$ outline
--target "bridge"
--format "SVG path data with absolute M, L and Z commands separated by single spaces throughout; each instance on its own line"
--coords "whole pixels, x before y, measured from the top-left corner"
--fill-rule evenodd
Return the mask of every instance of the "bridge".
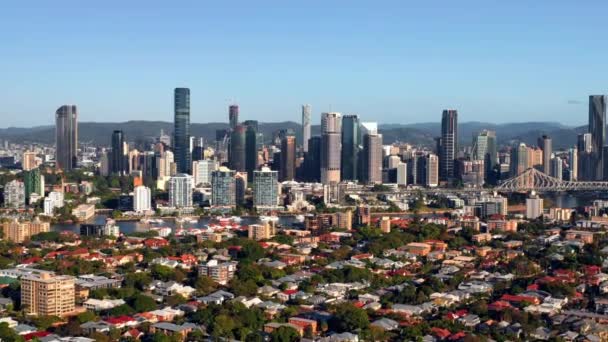
M 525 192 L 529 191 L 544 192 L 577 191 L 608 191 L 608 182 L 602 181 L 566 181 L 546 175 L 546 174 L 534 168 L 529 168 L 522 173 L 503 182 L 492 190 L 502 192 Z

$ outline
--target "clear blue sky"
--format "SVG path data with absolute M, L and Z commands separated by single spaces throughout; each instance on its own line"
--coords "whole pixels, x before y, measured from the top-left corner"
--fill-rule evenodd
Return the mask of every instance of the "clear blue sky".
M 300 120 L 300 104 L 312 103 L 315 123 L 321 112 L 330 109 L 385 123 L 437 122 L 444 107 L 458 108 L 461 121 L 560 121 L 566 124 L 586 124 L 588 94 L 608 92 L 607 1 L 526 0 L 434 1 L 283 0 L 209 1 L 8 1 L 3 3 L 0 14 L 0 127 L 52 124 L 55 109 L 66 102 L 79 105 L 81 121 L 172 120 L 172 89 L 178 85 L 192 88 L 192 122 L 228 121 L 227 108 L 232 99 L 241 105 L 241 118 L 265 121 Z

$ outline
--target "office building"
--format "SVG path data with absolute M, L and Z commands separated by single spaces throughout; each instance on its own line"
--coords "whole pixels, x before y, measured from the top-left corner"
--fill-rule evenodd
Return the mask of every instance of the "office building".
M 63 192 L 52 191 L 48 195 L 44 200 L 43 209 L 44 211 L 44 215 L 49 216 L 53 216 L 56 208 L 62 208 L 64 205 L 64 196 Z
M 543 215 L 543 199 L 538 196 L 537 194 L 533 193 L 526 200 L 526 218 L 529 219 L 536 219 Z
M 205 276 L 209 277 L 215 281 L 222 285 L 226 285 L 234 276 L 237 268 L 238 263 L 233 261 L 227 262 L 220 262 L 214 259 L 208 261 L 200 266 L 199 265 L 198 274 L 200 276 Z
M 169 179 L 169 206 L 175 208 L 185 208 L 192 207 L 192 198 L 193 180 L 191 176 L 187 174 L 177 174 Z
M 550 176 L 562 180 L 563 178 L 563 160 L 559 157 L 555 156 L 557 157 L 552 158 L 550 162 L 551 164 L 551 172 Z
M 246 127 L 245 138 L 245 168 L 247 172 L 249 180 L 253 178 L 253 173 L 258 167 L 258 153 L 259 143 L 263 142 L 263 139 L 259 139 L 258 130 L 258 122 L 254 120 L 247 120 L 242 124 Z
M 606 104 L 608 96 L 604 95 L 591 95 L 589 98 L 589 121 L 588 132 L 591 133 L 591 174 L 594 180 L 603 180 L 603 169 L 604 165 L 603 158 L 603 149 L 606 141 L 605 137 L 606 131 Z
M 246 171 L 245 142 L 246 144 L 245 127 L 242 125 L 236 125 L 231 132 L 230 137 L 229 160 L 229 165 L 231 169 L 240 172 Z
M 231 130 L 234 130 L 239 123 L 239 106 L 235 104 L 229 106 L 229 125 Z
M 114 130 L 112 136 L 111 140 L 112 146 L 112 150 L 110 164 L 111 173 L 120 176 L 128 174 L 129 169 L 128 158 L 128 147 L 126 144 L 123 132 L 120 130 Z
M 204 158 L 204 138 L 200 137 L 196 138 L 192 136 L 193 140 L 192 157 L 191 156 L 193 162 L 197 161 L 205 159 Z
M 247 189 L 248 182 L 247 173 L 245 172 L 236 172 L 235 175 L 235 197 L 236 205 L 244 205 L 245 203 L 245 197 Z
M 69 171 L 77 166 L 78 122 L 78 118 L 77 107 L 74 105 L 63 105 L 56 112 L 56 157 L 55 159 L 57 168 L 65 171 Z
M 358 115 L 345 115 L 342 120 L 341 151 L 341 180 L 359 180 L 360 178 L 359 172 L 360 166 L 359 162 L 361 143 L 362 145 L 360 122 Z
M 104 224 L 80 224 L 80 236 L 99 237 L 109 236 L 118 237 L 120 234 L 119 227 L 114 220 L 109 220 Z
M 22 243 L 28 240 L 33 236 L 37 234 L 50 231 L 50 222 L 42 222 L 37 218 L 33 221 L 20 222 L 16 219 L 11 221 L 2 223 L 3 239 L 11 241 L 17 243 Z
M 340 182 L 341 170 L 341 113 L 322 113 L 321 130 L 322 137 L 321 158 L 321 181 L 323 184 L 338 183 Z
M 145 186 L 141 185 L 134 188 L 133 197 L 133 211 L 140 213 L 144 213 L 152 211 L 151 202 L 151 189 Z
M 568 161 L 569 169 L 569 180 L 572 181 L 577 181 L 578 179 L 578 172 L 579 168 L 578 153 L 577 149 L 573 148 L 570 148 L 569 151 Z
M 307 104 L 306 105 L 302 105 L 302 137 L 303 141 L 302 142 L 303 150 L 304 152 L 308 152 L 308 141 L 311 137 L 311 105 Z
M 544 135 L 538 139 L 538 145 L 543 152 L 542 163 L 542 167 L 541 171 L 547 175 L 552 175 L 551 167 L 552 151 L 552 140 L 548 135 Z
M 248 226 L 248 238 L 254 240 L 264 240 L 272 238 L 276 235 L 276 230 L 273 222 L 267 221 L 258 224 L 252 224 Z
M 217 170 L 212 172 L 212 179 L 211 183 L 212 187 L 211 205 L 215 207 L 232 207 L 236 205 L 236 190 L 235 171 L 229 169 L 225 167 L 221 167 Z
M 382 134 L 366 134 L 363 139 L 363 181 L 366 183 L 382 183 L 382 163 L 383 159 L 382 146 Z
M 407 171 L 408 167 L 407 163 L 401 162 L 399 162 L 396 168 L 397 172 L 397 179 L 396 183 L 403 186 L 407 185 L 408 173 Z
M 318 136 L 314 136 L 309 139 L 308 144 L 308 151 L 305 155 L 304 164 L 305 174 L 305 180 L 313 182 L 320 182 L 321 178 L 321 159 L 322 139 Z
M 212 172 L 219 168 L 219 164 L 216 160 L 206 159 L 202 160 L 193 162 L 193 173 L 194 183 L 195 187 L 203 185 L 211 185 L 211 178 Z
M 294 135 L 287 135 L 281 139 L 281 145 L 280 170 L 279 176 L 281 181 L 292 181 L 295 179 L 296 145 L 296 139 Z
M 22 168 L 24 171 L 28 171 L 38 167 L 36 160 L 36 152 L 27 151 L 23 153 L 22 158 Z
M 528 147 L 523 143 L 521 143 L 511 149 L 511 177 L 516 176 L 522 173 L 527 169 L 529 164 L 528 159 Z
M 255 208 L 259 210 L 268 209 L 273 209 L 277 207 L 279 203 L 279 195 L 278 172 L 274 171 L 267 167 L 262 167 L 261 170 L 254 171 L 253 186 L 253 204 Z
M 190 140 L 190 88 L 175 88 L 174 93 L 174 139 L 173 137 L 174 152 L 177 172 L 186 174 L 190 172 L 191 163 Z
M 4 189 L 4 208 L 19 209 L 24 208 L 26 203 L 26 196 L 24 183 L 17 180 L 13 180 L 5 184 Z
M 21 284 L 21 305 L 27 315 L 47 316 L 57 316 L 61 317 L 75 311 L 75 281 L 72 276 L 64 275 L 57 275 L 52 272 L 46 271 L 39 271 L 22 277 L 20 280 Z
M 30 204 L 32 204 L 32 193 L 40 196 L 45 196 L 45 189 L 44 177 L 41 173 L 40 168 L 35 168 L 30 170 L 23 172 L 24 178 L 24 188 L 26 201 Z
M 473 147 L 473 151 L 472 156 L 474 160 L 483 160 L 486 168 L 485 173 L 486 179 L 495 166 L 496 166 L 498 159 L 496 136 L 496 134 L 494 131 L 484 130 L 477 135 L 474 140 Z
M 458 150 L 457 110 L 444 110 L 442 114 L 441 135 L 439 154 L 440 181 L 448 181 L 453 179 L 455 175 L 455 161 L 457 156 Z
M 586 133 L 582 134 L 579 134 L 577 138 L 577 144 L 578 166 L 578 180 L 584 181 L 588 181 L 593 180 L 592 154 L 592 148 L 591 133 Z

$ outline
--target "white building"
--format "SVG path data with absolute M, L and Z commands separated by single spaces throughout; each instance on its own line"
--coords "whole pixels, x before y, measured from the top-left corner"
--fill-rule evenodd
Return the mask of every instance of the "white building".
M 49 216 L 53 216 L 55 208 L 62 208 L 64 205 L 64 196 L 63 192 L 52 191 L 48 195 L 44 200 L 44 215 Z
M 526 218 L 529 219 L 536 219 L 540 216 L 543 215 L 543 199 L 533 192 L 530 196 L 530 197 L 526 199 Z
M 193 180 L 191 176 L 187 174 L 178 174 L 170 178 L 169 183 L 169 206 L 175 208 L 179 208 L 192 207 L 192 196 Z
M 151 211 L 151 191 L 149 187 L 143 186 L 138 186 L 134 188 L 133 199 L 133 208 L 135 212 L 140 213 Z
M 278 171 L 273 171 L 267 167 L 262 167 L 261 170 L 254 171 L 254 186 L 253 188 L 254 192 L 253 205 L 258 209 L 268 209 L 277 208 L 279 201 L 279 194 Z
M 4 206 L 7 208 L 12 208 L 16 209 L 25 207 L 25 187 L 23 182 L 16 180 L 14 180 L 7 183 L 4 188 Z
M 194 161 L 193 164 L 192 171 L 194 180 L 193 185 L 197 186 L 201 184 L 210 185 L 211 183 L 212 172 L 219 168 L 219 163 L 215 160 L 202 160 L 198 161 Z
M 396 167 L 397 171 L 397 184 L 400 185 L 407 185 L 407 164 L 403 162 L 399 162 Z

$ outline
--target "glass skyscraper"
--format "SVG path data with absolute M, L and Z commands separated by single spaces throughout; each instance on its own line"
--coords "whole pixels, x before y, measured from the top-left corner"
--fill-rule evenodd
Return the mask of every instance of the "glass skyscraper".
M 248 179 L 253 179 L 253 172 L 257 169 L 258 165 L 258 131 L 257 133 L 258 126 L 258 122 L 255 120 L 248 120 L 243 122 L 243 124 L 246 128 L 245 135 L 245 168 L 248 175 Z
M 242 125 L 238 125 L 231 131 L 229 154 L 229 162 L 230 168 L 238 172 L 246 171 L 246 167 L 245 146 L 246 142 L 245 131 L 245 127 Z
M 589 98 L 589 123 L 588 130 L 591 135 L 591 175 L 595 181 L 604 179 L 604 173 L 603 150 L 605 142 L 606 110 L 606 105 L 608 96 L 604 95 L 591 95 Z
M 361 139 L 361 134 L 360 121 L 358 115 L 345 115 L 342 119 L 342 129 L 341 142 L 342 146 L 341 153 L 341 180 L 356 180 L 360 178 L 359 172 L 359 163 Z
M 77 163 L 78 122 L 78 116 L 77 107 L 74 105 L 62 105 L 56 112 L 56 164 L 57 168 L 67 171 L 71 170 L 76 167 Z
M 444 110 L 442 114 L 441 139 L 439 153 L 440 153 L 439 160 L 439 173 L 440 179 L 445 181 L 453 179 L 455 175 L 455 161 L 458 150 L 457 111 L 455 110 Z
M 217 170 L 212 172 L 212 178 L 211 182 L 212 188 L 211 204 L 216 207 L 231 206 L 235 206 L 236 202 L 236 187 L 235 172 L 225 167 L 221 167 Z
M 128 170 L 127 157 L 125 149 L 125 144 L 124 135 L 121 130 L 115 130 L 112 135 L 112 150 L 110 166 L 112 174 L 123 175 L 127 174 Z
M 308 151 L 308 141 L 311 137 L 311 106 L 308 104 L 304 105 L 302 105 L 302 136 L 303 142 L 302 140 L 303 151 L 306 152 Z
M 175 88 L 174 93 L 174 138 L 173 142 L 175 159 L 177 172 L 182 173 L 189 173 L 191 166 L 190 137 L 190 88 Z

